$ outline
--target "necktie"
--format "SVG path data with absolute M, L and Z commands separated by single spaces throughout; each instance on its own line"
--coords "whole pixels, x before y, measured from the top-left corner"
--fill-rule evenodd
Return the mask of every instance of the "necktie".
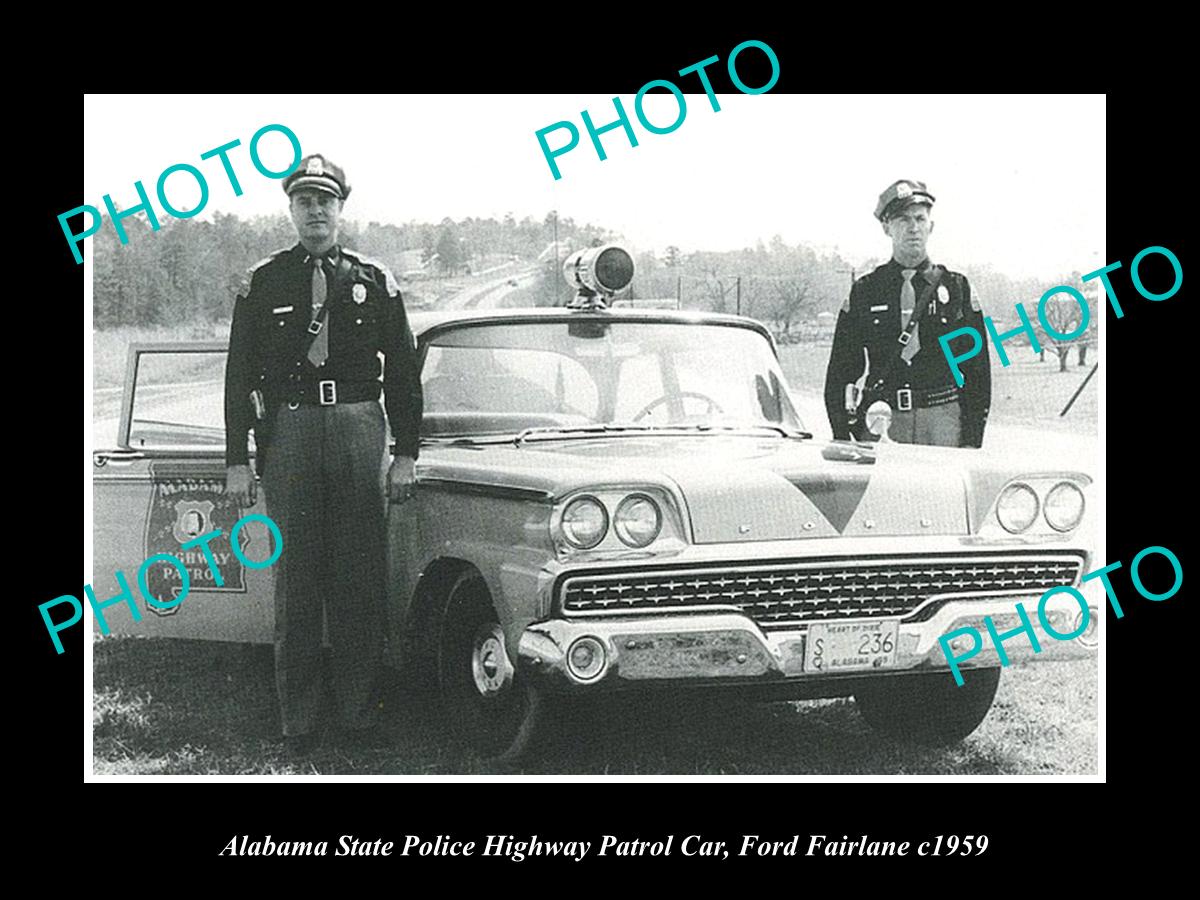
M 901 290 L 900 301 L 901 308 L 904 318 L 903 327 L 907 328 L 909 323 L 918 312 L 915 308 L 916 298 L 912 279 L 917 270 L 913 269 L 904 269 L 902 272 L 904 280 Z M 920 349 L 919 336 L 919 323 L 913 327 L 908 343 L 902 349 L 900 355 L 902 360 L 910 366 L 912 359 Z
M 312 278 L 312 314 L 314 321 L 326 302 L 327 294 L 327 281 L 322 259 L 318 257 L 314 259 Z M 329 339 L 330 317 L 327 313 L 321 329 L 314 339 L 307 353 L 308 360 L 316 367 L 322 367 L 329 356 Z

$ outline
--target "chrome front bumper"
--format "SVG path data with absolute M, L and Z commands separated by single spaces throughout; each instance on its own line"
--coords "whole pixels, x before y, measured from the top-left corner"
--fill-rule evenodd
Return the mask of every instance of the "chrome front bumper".
M 839 678 L 919 670 L 947 670 L 949 665 L 938 638 L 961 628 L 974 628 L 981 634 L 981 652 L 960 664 L 963 670 L 1002 665 L 983 621 L 989 615 L 999 635 L 1021 625 L 1015 606 L 1021 602 L 1037 634 L 1041 650 L 1035 653 L 1027 634 L 1017 634 L 1002 642 L 1009 662 L 1056 661 L 1091 657 L 1095 652 L 1096 630 L 1082 639 L 1060 640 L 1043 631 L 1037 612 L 1040 595 L 1017 594 L 947 601 L 933 616 L 924 622 L 899 622 L 895 664 L 884 669 L 859 670 L 836 675 L 804 671 L 806 629 L 765 632 L 750 618 L 737 612 L 632 615 L 619 617 L 554 619 L 530 625 L 521 636 L 516 654 L 521 671 L 552 690 L 610 689 L 674 681 L 721 684 L 764 682 L 828 682 Z M 595 676 L 583 681 L 567 665 L 567 652 L 580 637 L 592 637 L 604 644 L 605 667 Z M 1058 594 L 1046 602 L 1046 616 L 1056 632 L 1071 633 L 1081 608 L 1072 597 Z M 1088 596 L 1093 622 L 1098 627 L 1104 604 Z M 953 651 L 958 655 L 974 645 L 967 636 Z

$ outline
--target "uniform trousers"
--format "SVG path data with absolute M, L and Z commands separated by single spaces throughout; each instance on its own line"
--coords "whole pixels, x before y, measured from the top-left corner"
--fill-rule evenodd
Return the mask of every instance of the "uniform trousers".
M 372 726 L 376 712 L 373 691 L 382 654 L 385 576 L 384 481 L 386 430 L 383 412 L 378 400 L 325 406 L 281 406 L 276 415 L 263 479 L 266 504 L 283 537 L 283 550 L 275 570 L 275 648 L 276 680 L 284 736 L 302 735 L 316 730 L 326 687 L 322 664 L 323 624 L 331 647 L 330 692 L 339 725 L 349 730 Z
M 914 409 L 906 411 L 894 411 L 889 437 L 896 442 L 940 446 L 957 447 L 961 446 L 961 410 L 959 402 L 952 402 L 929 408 Z

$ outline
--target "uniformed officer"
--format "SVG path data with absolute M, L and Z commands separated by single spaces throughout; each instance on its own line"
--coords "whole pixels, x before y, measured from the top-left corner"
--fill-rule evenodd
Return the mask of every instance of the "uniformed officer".
M 861 418 L 876 399 L 887 402 L 894 413 L 889 437 L 898 441 L 946 446 L 981 447 L 991 398 L 990 364 L 981 307 L 965 276 L 929 262 L 925 248 L 934 225 L 931 215 L 934 198 L 921 181 L 899 180 L 881 194 L 874 214 L 893 243 L 893 259 L 856 281 L 839 315 L 826 376 L 825 402 L 835 440 L 870 439 Z M 969 325 L 982 336 L 983 346 L 976 356 L 960 365 L 965 384 L 958 388 L 938 337 Z M 966 334 L 950 341 L 951 350 L 962 355 L 972 342 Z M 853 387 L 866 371 L 860 396 Z
M 397 284 L 385 267 L 337 244 L 339 220 L 350 187 L 342 170 L 321 155 L 307 156 L 283 184 L 300 242 L 253 265 L 235 302 L 225 380 L 227 491 L 246 507 L 255 502 L 255 480 L 248 464 L 248 431 L 253 428 L 268 512 L 281 529 L 284 549 L 275 570 L 275 662 L 283 733 L 291 751 L 304 752 L 315 746 L 325 682 L 322 671 L 323 624 L 332 650 L 330 686 L 339 725 L 358 743 L 379 744 L 373 694 L 384 634 L 385 546 L 383 467 L 387 451 L 384 412 L 380 404 L 381 353 L 384 405 L 397 450 L 386 478 L 389 500 L 405 500 L 411 491 L 423 403 L 415 345 Z

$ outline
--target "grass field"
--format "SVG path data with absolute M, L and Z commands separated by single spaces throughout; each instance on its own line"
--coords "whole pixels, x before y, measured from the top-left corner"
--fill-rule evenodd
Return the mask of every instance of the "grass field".
M 1097 770 L 1097 670 L 1094 660 L 1013 668 L 1004 673 L 995 705 L 983 725 L 960 746 L 937 750 L 900 746 L 874 735 L 847 700 L 752 704 L 681 698 L 677 693 L 662 701 L 601 700 L 580 708 L 557 728 L 550 744 L 522 770 L 530 774 L 696 775 L 817 774 L 1094 774 Z M 94 757 L 96 774 L 477 774 L 496 771 L 447 739 L 433 703 L 420 701 L 392 682 L 384 693 L 384 721 L 395 748 L 351 753 L 326 745 L 302 763 L 287 759 L 278 737 L 270 648 L 161 639 L 107 638 L 95 643 Z

